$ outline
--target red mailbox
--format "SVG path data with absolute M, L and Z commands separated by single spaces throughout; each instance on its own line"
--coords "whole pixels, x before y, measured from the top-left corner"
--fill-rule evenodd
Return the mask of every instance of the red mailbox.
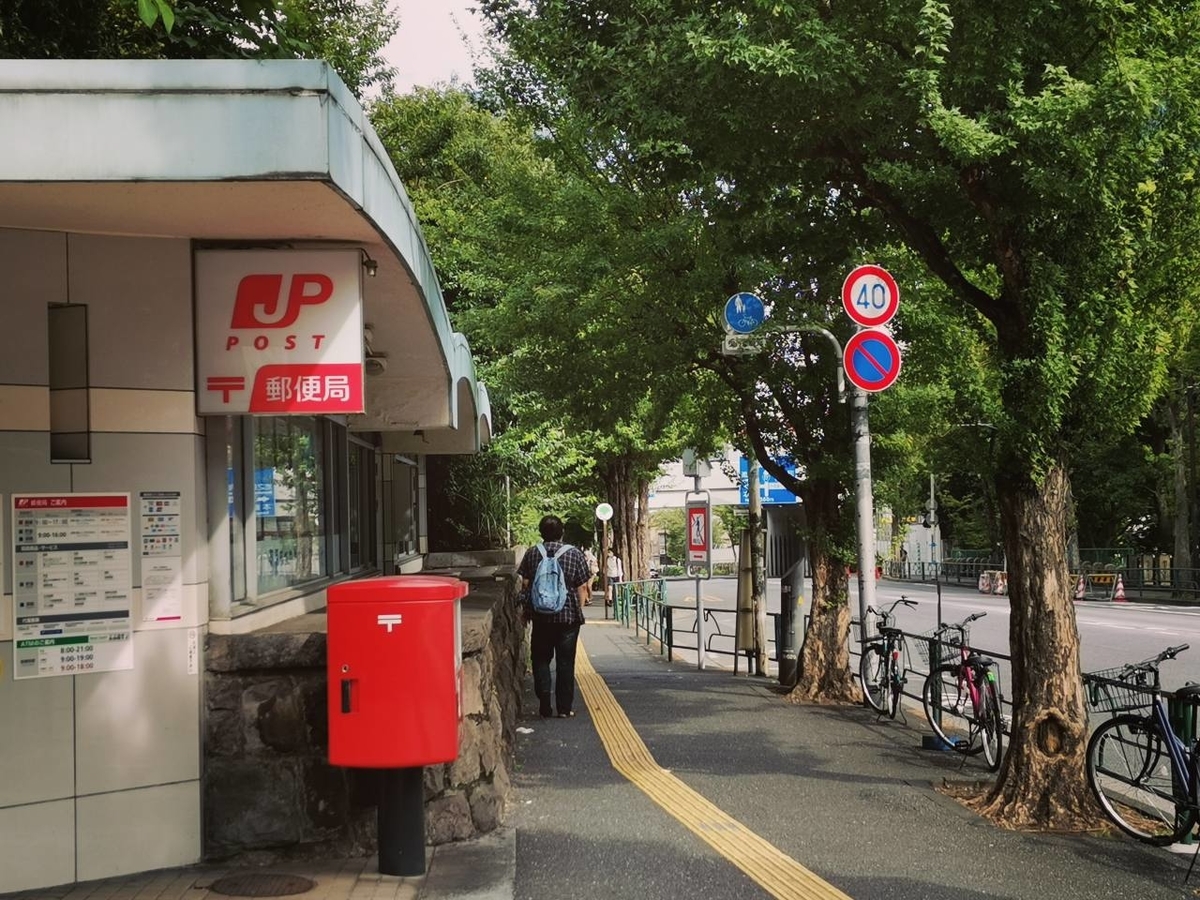
M 327 646 L 329 762 L 337 766 L 377 768 L 408 768 L 452 761 L 457 757 L 462 714 L 460 601 L 469 586 L 456 578 L 415 575 L 363 579 L 330 586 L 327 597 L 328 627 Z

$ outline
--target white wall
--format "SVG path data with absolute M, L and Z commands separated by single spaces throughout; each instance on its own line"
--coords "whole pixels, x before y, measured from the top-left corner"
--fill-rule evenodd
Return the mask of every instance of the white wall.
M 189 672 L 189 647 L 201 649 L 208 612 L 203 426 L 194 415 L 190 243 L 183 241 L 0 230 L 0 405 L 0 491 L 3 495 L 3 601 L 0 607 L 0 879 L 0 893 L 197 862 L 200 858 L 201 659 L 196 654 Z M 124 671 L 12 681 L 11 493 L 129 491 L 133 500 L 134 669 Z M 87 304 L 91 463 L 51 464 L 49 448 L 47 305 L 65 303 Z M 140 491 L 179 491 L 183 506 L 182 553 L 184 600 L 180 622 L 141 623 L 141 582 L 137 503 Z

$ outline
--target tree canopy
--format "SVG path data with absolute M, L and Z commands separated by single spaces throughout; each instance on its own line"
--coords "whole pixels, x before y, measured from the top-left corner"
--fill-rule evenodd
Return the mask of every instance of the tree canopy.
M 993 370 L 1000 401 L 992 411 L 999 505 L 1009 570 L 1013 653 L 1014 740 L 988 807 L 1009 822 L 1074 823 L 1089 805 L 1081 774 L 1086 715 L 1079 689 L 1077 640 L 1067 581 L 1068 466 L 1082 438 L 1127 433 L 1142 419 L 1163 387 L 1176 327 L 1195 307 L 1187 276 L 1196 269 L 1196 169 L 1200 147 L 1200 70 L 1193 50 L 1199 9 L 1176 2 L 1063 4 L 890 0 L 884 3 L 755 2 L 699 6 L 679 0 L 630 0 L 582 5 L 564 0 L 483 0 L 482 7 L 511 53 L 496 79 L 518 103 L 550 119 L 567 107 L 650 177 L 676 185 L 709 185 L 713 199 L 705 211 L 713 220 L 781 207 L 793 214 L 793 234 L 778 245 L 777 258 L 805 271 L 794 279 L 832 308 L 838 281 L 818 262 L 831 241 L 849 258 L 878 256 L 889 243 L 903 245 L 981 332 L 979 361 Z

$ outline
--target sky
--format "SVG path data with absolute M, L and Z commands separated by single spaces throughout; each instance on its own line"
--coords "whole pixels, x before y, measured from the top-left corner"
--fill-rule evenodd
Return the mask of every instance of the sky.
M 399 31 L 385 49 L 384 55 L 399 70 L 395 88 L 401 93 L 408 92 L 415 86 L 426 86 L 449 81 L 456 75 L 461 83 L 471 83 L 471 52 L 482 47 L 482 26 L 478 17 L 467 8 L 473 5 L 473 0 L 394 0 L 400 19 Z

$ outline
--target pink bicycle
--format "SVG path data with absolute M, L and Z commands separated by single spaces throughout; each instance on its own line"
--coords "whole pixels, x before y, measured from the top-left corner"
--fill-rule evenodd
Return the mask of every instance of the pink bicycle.
M 959 623 L 947 623 L 923 637 L 925 655 L 930 660 L 931 669 L 923 687 L 922 697 L 925 714 L 935 733 L 951 748 L 968 755 L 982 753 L 989 769 L 994 772 L 999 769 L 1003 748 L 1003 728 L 1002 700 L 994 661 L 969 647 L 967 625 L 987 614 L 980 611 Z

